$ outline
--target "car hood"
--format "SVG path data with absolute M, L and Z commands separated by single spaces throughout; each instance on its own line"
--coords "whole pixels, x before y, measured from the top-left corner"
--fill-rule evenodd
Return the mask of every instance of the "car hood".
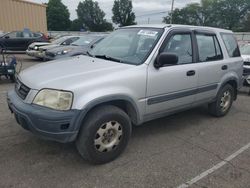
M 111 61 L 100 59 L 94 58 L 87 56 L 82 55 L 71 58 L 67 58 L 63 60 L 58 60 L 36 65 L 21 72 L 18 76 L 21 82 L 22 82 L 29 87 L 33 89 L 39 90 L 43 88 L 49 88 L 74 91 L 74 88 L 78 87 L 82 84 L 88 84 L 92 81 L 97 80 L 102 80 L 106 76 L 110 77 L 110 76 L 115 74 L 119 76 L 119 72 L 123 71 L 127 69 L 135 67 L 134 65 L 123 64 Z
M 76 46 L 68 45 L 66 46 L 58 46 L 50 49 L 49 52 L 57 54 L 55 53 L 60 52 L 65 50 L 72 51 L 79 49 L 81 49 L 81 47 L 80 46 Z
M 39 46 L 50 45 L 52 43 L 46 42 L 35 42 L 31 44 L 30 47 L 38 46 L 39 48 Z
M 242 55 L 242 59 L 243 57 L 244 62 L 250 62 L 250 55 Z
M 39 48 L 42 50 L 48 50 L 59 47 L 61 46 L 57 44 L 48 44 L 50 45 L 45 45 Z

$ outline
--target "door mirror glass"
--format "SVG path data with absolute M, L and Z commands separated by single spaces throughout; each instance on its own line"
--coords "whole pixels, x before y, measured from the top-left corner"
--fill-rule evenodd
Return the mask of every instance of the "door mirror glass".
M 157 58 L 155 63 L 154 64 L 155 68 L 157 68 L 157 69 L 161 67 L 175 65 L 177 65 L 178 61 L 178 57 L 177 55 L 173 53 L 168 53 L 164 52 L 160 54 L 159 54 Z

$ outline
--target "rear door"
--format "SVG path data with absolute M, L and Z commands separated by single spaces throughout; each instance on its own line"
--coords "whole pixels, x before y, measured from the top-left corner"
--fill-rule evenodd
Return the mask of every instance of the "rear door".
M 152 115 L 157 117 L 157 114 L 168 113 L 169 111 L 173 111 L 187 107 L 190 107 L 194 101 L 198 78 L 196 65 L 195 60 L 195 52 L 193 46 L 193 35 L 192 31 L 184 29 L 186 30 L 174 30 L 169 33 L 159 51 L 159 54 L 163 52 L 172 53 L 176 54 L 179 60 L 177 65 L 162 67 L 160 69 L 156 69 L 153 65 L 149 66 L 148 72 L 147 95 L 147 103 L 146 112 L 148 116 Z M 150 117 L 144 117 L 150 119 Z
M 195 33 L 195 39 L 198 53 L 197 58 L 197 64 L 198 72 L 197 72 L 199 77 L 198 82 L 198 88 L 197 92 L 196 99 L 195 99 L 197 103 L 201 103 L 210 100 L 216 96 L 217 90 L 218 87 L 222 77 L 228 71 L 227 62 L 224 58 L 222 51 L 221 46 L 219 43 L 218 36 L 214 33 L 210 31 L 200 31 L 196 30 Z
M 23 38 L 19 41 L 20 43 L 20 47 L 22 50 L 26 50 L 30 44 L 34 42 L 36 38 L 35 37 L 33 33 L 29 31 L 25 32 L 27 31 L 22 32 L 22 34 Z

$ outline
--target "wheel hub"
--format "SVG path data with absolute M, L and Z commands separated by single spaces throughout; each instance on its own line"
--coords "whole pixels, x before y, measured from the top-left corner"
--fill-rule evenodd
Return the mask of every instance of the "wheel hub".
M 220 106 L 222 111 L 224 112 L 228 110 L 230 106 L 231 100 L 231 96 L 232 98 L 230 91 L 226 91 L 223 93 L 223 97 L 222 95 Z
M 97 151 L 102 152 L 108 152 L 114 150 L 119 144 L 121 140 L 123 134 L 121 125 L 116 121 L 110 121 L 108 122 L 103 124 L 98 130 L 95 137 L 94 144 Z

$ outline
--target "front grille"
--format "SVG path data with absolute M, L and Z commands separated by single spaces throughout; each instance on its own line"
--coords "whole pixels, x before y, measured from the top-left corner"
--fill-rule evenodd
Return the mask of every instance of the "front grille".
M 244 62 L 244 65 L 250 66 L 250 62 Z
M 46 52 L 45 55 L 49 57 L 53 57 L 51 58 L 55 57 L 55 54 L 50 52 Z
M 25 100 L 30 90 L 30 88 L 25 85 L 17 79 L 15 85 L 15 89 L 17 94 L 21 99 Z

